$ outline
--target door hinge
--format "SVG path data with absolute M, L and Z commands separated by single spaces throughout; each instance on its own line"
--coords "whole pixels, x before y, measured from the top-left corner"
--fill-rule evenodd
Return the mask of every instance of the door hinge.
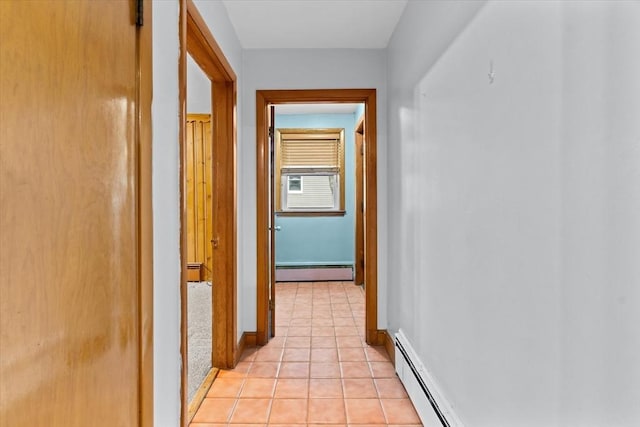
M 273 300 L 269 300 L 269 310 L 273 311 L 274 309 L 275 311 L 275 301 Z
M 272 141 L 274 137 L 274 129 L 275 128 L 271 127 L 269 129 L 269 137 Z
M 136 18 L 136 26 L 138 27 L 142 27 L 144 23 L 144 15 L 143 6 L 144 0 L 136 0 L 136 10 L 135 14 Z

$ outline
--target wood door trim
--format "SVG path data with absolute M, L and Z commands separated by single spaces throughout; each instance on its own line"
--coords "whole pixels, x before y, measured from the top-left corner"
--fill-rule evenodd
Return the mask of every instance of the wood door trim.
M 257 91 L 256 98 L 257 153 L 256 174 L 257 180 L 256 184 L 257 200 L 257 281 L 257 316 L 256 343 L 261 346 L 268 342 L 269 291 L 269 266 L 270 260 L 268 247 L 269 243 L 269 199 L 268 188 L 270 153 L 268 133 L 268 109 L 269 101 L 264 96 L 262 91 Z
M 148 15 L 143 26 L 139 27 L 138 48 L 139 62 L 137 115 L 138 159 L 137 171 L 138 179 L 138 196 L 139 264 L 139 308 L 138 312 L 139 346 L 139 407 L 139 426 L 144 427 L 152 427 L 154 423 L 153 416 L 154 397 L 153 392 L 154 383 L 153 378 L 154 371 L 153 344 L 153 219 L 152 196 L 152 122 L 151 111 L 153 86 L 152 69 L 152 0 L 144 0 L 143 6 Z
M 355 273 L 354 277 L 356 286 L 364 283 L 364 273 L 363 269 L 364 263 L 364 199 L 363 195 L 364 185 L 363 166 L 364 154 L 364 114 L 358 120 L 355 130 L 355 143 L 356 147 L 355 160 L 356 177 L 355 190 L 355 255 L 354 259 L 355 263 Z
M 180 426 L 187 427 L 188 423 L 188 395 L 187 372 L 185 366 L 188 359 L 187 348 L 188 339 L 187 330 L 188 323 L 187 310 L 187 281 L 188 277 L 187 264 L 187 236 L 186 187 L 186 125 L 187 115 L 186 111 L 187 77 L 187 5 L 186 0 L 180 0 L 179 21 L 179 31 L 180 49 L 178 69 L 179 85 L 179 148 L 180 166 L 179 173 L 180 187 L 179 206 L 180 234 L 179 238 L 180 246 L 180 339 L 181 368 L 180 389 Z
M 269 104 L 314 103 L 365 103 L 365 134 L 367 135 L 365 155 L 366 184 L 365 193 L 365 212 L 367 220 L 365 226 L 365 275 L 366 279 L 365 300 L 365 308 L 366 312 L 365 325 L 367 343 L 376 345 L 378 341 L 377 316 L 377 158 L 376 142 L 377 140 L 376 89 L 303 89 L 301 90 L 256 90 L 256 171 L 257 179 L 256 184 L 257 198 L 256 202 L 257 216 L 256 221 L 257 231 L 257 322 L 256 339 L 259 346 L 268 342 L 268 286 L 269 260 L 267 248 L 268 242 L 268 219 L 269 215 L 268 194 L 268 183 L 269 159 L 267 110 Z
M 236 328 L 237 306 L 236 291 L 237 277 L 236 246 L 237 225 L 236 218 L 236 168 L 235 113 L 236 87 L 234 82 L 222 82 L 214 81 L 212 85 L 213 117 L 213 149 L 212 153 L 214 165 L 213 182 L 213 235 L 214 255 L 212 259 L 213 324 L 212 331 L 215 338 L 212 350 L 212 365 L 220 368 L 233 368 L 235 361 L 235 354 L 237 350 Z M 225 313 L 217 317 L 214 313 Z
M 213 184 L 213 223 L 214 249 L 212 299 L 213 309 L 212 334 L 215 338 L 212 349 L 212 365 L 219 368 L 226 368 L 235 366 L 238 351 L 237 340 L 237 239 L 236 129 L 237 77 L 192 0 L 180 0 L 180 57 L 179 61 L 180 149 L 180 172 L 181 192 L 180 196 L 181 246 L 181 353 L 183 362 L 187 360 L 187 328 L 186 235 L 185 147 L 186 141 L 185 129 L 186 119 L 186 55 L 190 54 L 212 82 L 212 155 L 214 159 Z M 181 369 L 181 425 L 186 427 L 188 423 L 188 405 L 186 393 L 186 371 L 184 363 Z
M 233 82 L 237 81 L 236 74 L 209 29 L 205 21 L 192 0 L 186 0 L 187 16 L 187 27 L 186 38 L 188 49 L 194 60 L 205 72 L 213 81 L 220 81 Z

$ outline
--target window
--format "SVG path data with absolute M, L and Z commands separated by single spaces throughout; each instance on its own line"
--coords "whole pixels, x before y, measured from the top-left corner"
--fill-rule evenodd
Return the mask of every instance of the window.
M 303 193 L 302 182 L 302 176 L 298 175 L 289 175 L 288 178 L 288 194 L 301 194 Z
M 279 212 L 293 214 L 323 213 L 330 214 L 344 214 L 344 129 L 277 129 L 275 174 L 276 178 L 276 204 Z

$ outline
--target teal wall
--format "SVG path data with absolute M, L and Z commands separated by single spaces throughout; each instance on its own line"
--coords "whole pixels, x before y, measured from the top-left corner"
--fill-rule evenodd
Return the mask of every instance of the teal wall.
M 356 114 L 328 114 L 282 115 L 276 114 L 275 128 L 345 128 L 345 209 L 347 213 L 343 216 L 321 217 L 276 217 L 276 225 L 282 228 L 276 234 L 276 266 L 326 265 L 353 265 L 355 248 L 355 218 L 354 214 L 355 194 L 355 153 L 354 128 L 357 120 L 360 116 Z

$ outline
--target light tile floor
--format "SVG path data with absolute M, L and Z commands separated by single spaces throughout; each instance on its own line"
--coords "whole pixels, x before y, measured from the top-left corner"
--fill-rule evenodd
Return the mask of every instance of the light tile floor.
M 325 425 L 337 426 L 358 425 L 420 426 L 420 421 L 383 347 L 370 347 L 364 341 L 364 292 L 350 282 L 315 282 L 311 283 L 277 283 L 276 288 L 276 336 L 264 347 L 248 349 L 234 370 L 221 370 L 194 418 L 191 427 L 209 427 L 226 425 L 279 426 Z

